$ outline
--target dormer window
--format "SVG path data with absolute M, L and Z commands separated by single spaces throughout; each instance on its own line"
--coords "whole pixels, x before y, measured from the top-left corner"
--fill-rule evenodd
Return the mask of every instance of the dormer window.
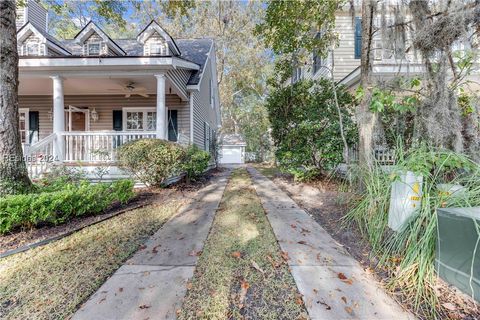
M 39 54 L 39 44 L 37 43 L 27 43 L 26 46 L 26 55 L 29 56 L 38 56 Z
M 97 42 L 93 42 L 91 43 L 87 43 L 87 51 L 88 55 L 91 55 L 96 56 L 100 55 L 100 53 L 101 43 Z
M 159 56 L 167 55 L 166 45 L 164 43 L 160 42 L 151 42 L 150 44 L 149 42 L 150 55 Z

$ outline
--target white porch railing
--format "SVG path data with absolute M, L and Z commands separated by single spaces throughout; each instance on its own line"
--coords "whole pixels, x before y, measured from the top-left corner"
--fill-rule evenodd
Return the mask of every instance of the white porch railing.
M 60 133 L 61 139 L 63 139 L 65 148 L 64 157 L 64 162 L 114 162 L 116 159 L 116 151 L 118 147 L 130 141 L 146 138 L 156 138 L 156 132 L 128 132 L 110 131 L 108 132 L 64 132 Z
M 57 138 L 56 134 L 53 133 L 33 145 L 24 144 L 23 146 L 27 169 L 28 173 L 31 178 L 35 178 L 39 177 L 43 173 L 47 172 L 50 167 L 56 160 L 53 156 L 53 148 Z

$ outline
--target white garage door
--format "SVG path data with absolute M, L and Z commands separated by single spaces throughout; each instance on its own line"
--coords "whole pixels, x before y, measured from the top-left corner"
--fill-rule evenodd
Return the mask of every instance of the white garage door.
M 239 163 L 243 163 L 242 152 L 242 147 L 222 147 L 222 153 L 220 163 L 225 164 Z

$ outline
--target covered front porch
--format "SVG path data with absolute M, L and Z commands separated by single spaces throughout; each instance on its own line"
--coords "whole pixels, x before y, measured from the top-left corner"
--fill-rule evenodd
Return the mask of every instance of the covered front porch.
M 176 84 L 174 75 L 166 71 L 152 75 L 142 75 L 122 74 L 106 76 L 77 75 L 73 76 L 60 75 L 46 76 L 21 76 L 19 94 L 20 127 L 28 169 L 31 177 L 38 177 L 55 164 L 62 164 L 88 166 L 115 165 L 117 148 L 129 141 L 144 138 L 155 138 L 173 141 L 184 144 L 190 143 L 192 139 L 191 120 L 192 113 L 189 93 Z

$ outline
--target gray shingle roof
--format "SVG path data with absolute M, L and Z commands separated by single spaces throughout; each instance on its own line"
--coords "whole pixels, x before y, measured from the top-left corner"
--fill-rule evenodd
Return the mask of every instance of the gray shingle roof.
M 191 62 L 195 63 L 200 66 L 199 70 L 192 73 L 187 85 L 197 85 L 207 60 L 208 55 L 213 44 L 213 40 L 209 39 L 174 39 L 181 52 L 181 56 L 180 57 Z M 135 39 L 118 39 L 114 42 L 125 51 L 128 56 L 143 56 L 143 45 Z M 75 42 L 72 38 L 71 40 L 65 40 L 61 41 L 61 45 L 72 53 L 72 55 L 82 55 L 82 47 Z
M 238 146 L 247 145 L 243 136 L 239 134 L 226 134 L 221 137 L 221 141 L 222 145 L 240 145 Z

